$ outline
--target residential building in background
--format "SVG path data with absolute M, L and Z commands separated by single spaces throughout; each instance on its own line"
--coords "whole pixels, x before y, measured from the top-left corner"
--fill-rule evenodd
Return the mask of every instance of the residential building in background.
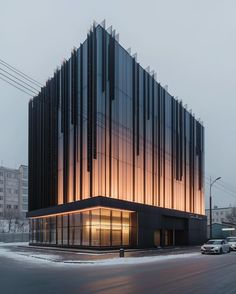
M 14 169 L 6 167 L 0 166 L 0 218 L 25 218 L 28 210 L 28 166 L 21 165 L 18 169 Z
M 217 206 L 213 206 L 215 207 L 212 210 L 212 238 L 225 238 L 231 236 L 236 236 L 236 208 L 232 206 L 226 207 L 221 208 Z M 207 235 L 209 239 L 210 237 L 210 210 L 206 208 L 207 224 Z
M 227 222 L 229 220 L 229 216 L 231 216 L 233 211 L 233 207 L 229 206 L 230 207 L 219 208 L 218 206 L 214 206 L 214 208 L 212 210 L 212 223 L 216 223 L 221 224 L 224 222 Z M 207 220 L 207 225 L 211 224 L 210 223 L 210 211 L 211 210 L 207 209 L 204 211 L 206 212 Z
M 164 88 L 157 81 L 154 74 L 141 66 L 134 57 L 120 45 L 114 31 L 107 31 L 101 25 L 94 25 L 83 44 L 72 52 L 71 58 L 64 62 L 62 66 L 46 84 L 38 95 L 29 102 L 29 192 L 30 244 L 49 244 L 54 246 L 103 248 L 120 247 L 136 247 L 141 248 L 159 246 L 199 244 L 206 240 L 206 222 L 204 202 L 204 129 L 202 123 Z

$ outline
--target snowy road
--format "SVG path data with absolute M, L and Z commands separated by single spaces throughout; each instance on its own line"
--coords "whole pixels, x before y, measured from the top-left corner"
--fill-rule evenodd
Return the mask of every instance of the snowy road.
M 54 254 L 48 255 L 46 259 L 44 254 L 22 254 L 22 252 L 12 251 L 1 245 L 0 246 L 0 276 L 1 294 L 22 293 L 28 294 L 55 293 L 83 294 L 90 293 L 173 293 L 236 293 L 236 284 L 235 280 L 236 264 L 236 252 L 219 256 L 206 256 L 196 253 L 162 256 L 120 259 L 116 258 L 107 259 L 106 261 L 96 260 L 91 263 L 85 264 L 74 264 L 59 262 L 54 262 L 55 258 Z

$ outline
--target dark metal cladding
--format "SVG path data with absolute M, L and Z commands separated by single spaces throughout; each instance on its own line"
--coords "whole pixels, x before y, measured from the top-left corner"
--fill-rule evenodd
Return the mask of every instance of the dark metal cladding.
M 140 136 L 139 132 L 140 134 L 140 115 L 139 104 L 140 104 L 139 100 L 140 94 L 140 90 L 139 86 L 140 80 L 139 67 L 140 67 L 138 63 L 137 66 L 137 88 L 136 92 L 137 98 L 136 108 L 137 120 L 137 128 L 136 126 L 137 130 L 137 156 L 139 156 L 140 139 L 139 136 Z
M 29 174 L 28 178 L 29 184 L 29 191 L 28 189 L 29 195 L 32 195 L 34 191 L 33 178 L 34 171 L 33 168 L 33 145 L 34 147 L 33 140 L 33 120 L 34 116 L 33 115 L 33 100 L 30 100 L 28 107 L 28 114 L 29 112 L 28 119 L 28 132 L 29 136 L 28 143 L 28 170 Z M 28 207 L 29 211 L 33 209 L 34 208 L 33 204 L 33 200 L 32 197 L 29 197 L 28 203 Z
M 106 76 L 107 60 L 107 34 L 105 30 L 102 30 L 102 91 L 105 92 L 106 90 Z
M 158 204 L 160 207 L 161 200 L 160 202 L 161 196 L 161 191 L 160 187 L 161 183 L 161 87 L 159 83 L 158 84 L 158 98 L 157 96 L 158 102 L 158 110 L 157 114 L 158 118 Z
M 87 111 L 87 120 L 88 118 L 87 124 L 88 128 L 87 135 L 87 154 L 88 158 L 87 163 L 87 168 L 88 172 L 92 173 L 92 146 L 93 142 L 92 141 L 93 137 L 92 134 L 93 130 L 92 127 L 93 127 L 92 122 L 92 116 L 93 110 L 92 112 L 93 104 L 92 98 L 93 92 L 92 85 L 93 79 L 92 81 L 93 75 L 93 71 L 92 73 L 93 67 L 92 65 L 93 61 L 93 46 L 92 37 L 92 33 L 91 31 L 87 38 L 87 85 L 88 83 L 87 92 L 87 106 L 88 104 Z
M 109 128 L 108 126 L 109 132 L 109 197 L 111 197 L 112 181 L 112 131 L 112 102 L 115 98 L 115 40 L 110 34 L 109 36 L 109 40 L 108 51 L 109 49 L 108 56 L 108 70 L 109 90 L 109 111 Z
M 83 106 L 84 108 L 83 99 L 83 55 L 83 46 L 81 43 L 80 50 L 80 199 L 82 199 L 83 189 L 83 147 L 83 127 L 84 115 Z
M 155 155 L 155 118 L 155 83 L 154 76 L 152 76 L 151 82 L 152 92 L 151 90 L 152 96 L 152 205 L 155 205 L 155 164 L 156 160 Z
M 175 138 L 174 133 L 175 135 L 175 110 L 174 112 L 175 106 L 175 101 L 173 97 L 171 99 L 171 136 L 171 206 L 173 209 L 174 205 L 174 189 L 175 171 Z
M 111 100 L 114 100 L 115 98 L 115 39 L 110 34 L 109 36 L 109 57 L 108 71 L 109 87 L 109 93 Z
M 185 211 L 187 207 L 186 201 L 187 203 L 187 147 L 186 130 L 186 117 L 187 113 L 185 109 L 184 110 L 184 127 L 183 131 L 184 133 L 183 137 L 185 138 L 183 138 L 184 142 L 183 140 L 184 148 L 184 195 Z
M 150 118 L 150 74 L 147 74 L 147 120 L 151 119 Z
M 162 112 L 163 114 L 163 121 L 162 125 L 163 129 L 163 150 L 166 150 L 166 117 L 166 92 L 164 88 L 163 90 L 163 108 Z M 163 201 L 165 204 L 166 196 L 165 190 L 166 186 L 166 182 L 165 178 L 166 170 L 166 164 L 165 160 L 166 156 L 164 151 L 163 154 Z
M 71 65 L 70 69 L 71 85 L 71 123 L 73 126 L 73 196 L 74 202 L 76 199 L 76 193 L 77 195 L 76 186 L 76 181 L 77 175 L 76 171 L 77 161 L 77 142 L 78 114 L 78 69 L 77 58 L 77 54 L 76 50 L 74 50 L 71 55 Z
M 146 116 L 147 118 L 146 111 L 146 107 L 147 109 L 146 103 L 147 105 L 146 96 L 146 72 L 147 71 L 143 70 L 143 199 L 144 197 L 143 202 L 145 205 L 146 201 Z
M 118 43 L 114 38 L 114 33 L 110 34 L 104 29 L 95 25 L 88 35 L 87 40 L 77 49 L 73 51 L 69 61 L 65 61 L 61 67 L 34 98 L 29 103 L 29 211 L 44 208 L 92 197 L 101 192 L 105 196 L 152 205 L 195 212 L 199 212 L 203 208 L 204 178 L 204 128 L 200 122 L 177 101 L 146 71 Z M 198 196 L 202 204 L 199 209 L 199 203 Z
M 94 28 L 93 37 L 93 110 L 92 116 L 93 118 L 93 158 L 96 159 L 97 159 L 97 37 L 96 28 Z
M 132 64 L 132 146 L 132 164 L 133 184 L 132 188 L 133 190 L 133 201 L 135 201 L 135 164 L 136 154 L 136 150 L 135 145 L 136 147 L 135 140 L 135 136 L 136 118 L 136 86 L 137 82 L 136 71 L 136 63 L 134 58 L 133 57 Z

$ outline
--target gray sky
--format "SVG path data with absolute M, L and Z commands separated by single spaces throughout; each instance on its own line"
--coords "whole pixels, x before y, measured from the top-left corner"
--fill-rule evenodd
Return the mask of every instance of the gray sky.
M 234 82 L 236 75 L 236 60 L 235 56 L 236 48 L 236 2 L 232 0 L 200 0 L 196 1 L 186 0 L 148 0 L 144 1 L 122 0 L 113 1 L 105 0 L 94 1 L 56 0 L 45 0 L 35 1 L 31 0 L 11 1 L 0 0 L 0 58 L 33 77 L 43 83 L 52 75 L 54 70 L 64 59 L 69 57 L 73 46 L 78 46 L 85 39 L 88 30 L 94 20 L 100 22 L 105 18 L 107 26 L 112 25 L 120 35 L 120 43 L 126 48 L 131 47 L 133 53 L 138 52 L 138 61 L 145 67 L 149 66 L 157 72 L 157 78 L 163 85 L 168 84 L 169 92 L 183 100 L 204 123 L 206 130 L 206 176 L 221 176 L 224 182 L 236 188 L 235 178 L 236 158 L 235 112 L 236 108 L 236 90 Z M 27 163 L 27 128 L 28 96 L 0 81 L 0 164 L 12 167 Z M 214 204 L 223 205 L 236 204 L 236 195 L 232 196 L 218 189 L 214 189 Z M 206 196 L 208 200 L 209 188 L 206 184 Z

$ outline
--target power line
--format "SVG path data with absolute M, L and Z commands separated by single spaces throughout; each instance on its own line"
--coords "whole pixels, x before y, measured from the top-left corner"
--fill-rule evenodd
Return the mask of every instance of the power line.
M 21 71 L 12 66 L 8 63 L 4 61 L 1 59 L 0 58 L 0 63 L 9 69 L 13 71 L 17 74 L 29 81 L 36 85 L 37 86 L 41 88 L 42 86 L 43 88 L 43 85 L 34 79 L 27 75 Z
M 13 84 L 7 80 L 3 79 L 5 78 L 0 77 L 0 79 L 11 85 L 21 91 L 27 94 L 32 97 L 32 94 L 31 94 L 20 88 Z
M 217 181 L 215 185 L 220 186 L 224 189 L 233 194 L 236 196 L 236 189 L 232 188 L 230 188 L 234 186 L 232 186 L 227 184 L 223 181 L 219 181 L 218 183 Z M 207 180 L 210 181 L 210 177 L 206 177 Z M 231 187 L 227 187 L 230 186 L 231 186 Z
M 38 92 L 39 90 L 35 88 L 29 84 L 22 80 L 12 74 L 5 70 L 0 67 L 0 70 L 6 73 L 10 76 L 23 83 L 34 90 Z
M 223 187 L 219 186 L 216 185 L 215 188 L 225 193 L 232 198 L 236 199 L 236 195 L 232 193 L 231 193 L 225 189 Z M 209 185 L 211 184 L 209 183 L 208 183 Z
M 10 80 L 14 83 L 15 83 L 24 88 L 28 91 L 29 91 L 36 95 L 39 93 L 35 92 L 32 90 L 26 87 L 20 83 L 16 81 L 15 80 L 10 78 L 6 75 L 0 72 L 0 76 L 1 74 L 3 76 L 9 80 Z

